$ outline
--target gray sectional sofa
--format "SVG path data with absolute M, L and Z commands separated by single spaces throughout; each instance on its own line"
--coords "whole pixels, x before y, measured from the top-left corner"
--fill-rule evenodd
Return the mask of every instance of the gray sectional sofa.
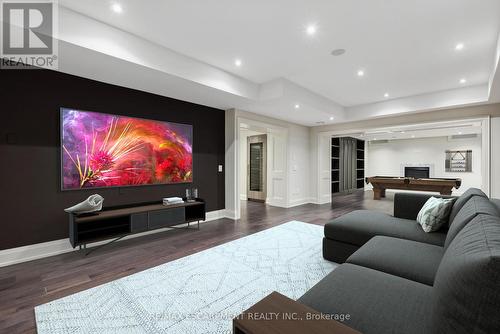
M 365 210 L 355 211 L 326 224 L 323 252 L 325 258 L 342 264 L 300 298 L 300 302 L 324 313 L 333 314 L 350 314 L 346 324 L 366 334 L 373 333 L 500 333 L 500 206 L 498 201 L 488 199 L 480 189 L 469 189 L 455 201 L 450 217 L 449 225 L 437 232 L 425 233 L 415 219 L 418 212 L 430 195 L 399 193 L 395 196 L 394 216 Z

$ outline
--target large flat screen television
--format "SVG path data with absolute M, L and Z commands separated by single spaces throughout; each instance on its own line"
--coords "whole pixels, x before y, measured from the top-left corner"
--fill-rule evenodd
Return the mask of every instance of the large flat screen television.
M 61 108 L 61 132 L 62 190 L 92 188 L 115 187 L 192 182 L 193 174 L 192 154 L 193 128 L 189 125 L 77 110 L 65 108 Z

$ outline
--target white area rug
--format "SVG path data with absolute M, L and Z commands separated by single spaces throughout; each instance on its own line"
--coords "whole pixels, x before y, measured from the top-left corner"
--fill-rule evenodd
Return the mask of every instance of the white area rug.
M 298 298 L 335 268 L 336 264 L 323 260 L 322 251 L 323 227 L 296 221 L 292 221 L 263 231 L 111 282 L 34 308 L 38 334 L 73 333 L 152 333 L 186 333 L 232 333 L 232 318 L 239 314 L 273 291 L 277 291 L 293 299 Z

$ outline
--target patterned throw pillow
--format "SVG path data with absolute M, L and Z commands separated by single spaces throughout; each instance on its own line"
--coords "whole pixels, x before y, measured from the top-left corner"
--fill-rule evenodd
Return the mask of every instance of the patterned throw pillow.
M 432 197 L 427 200 L 427 201 L 423 206 L 417 216 L 417 221 L 422 227 L 425 232 L 431 232 L 439 230 L 442 226 L 448 223 L 449 217 L 455 198 L 447 199 Z

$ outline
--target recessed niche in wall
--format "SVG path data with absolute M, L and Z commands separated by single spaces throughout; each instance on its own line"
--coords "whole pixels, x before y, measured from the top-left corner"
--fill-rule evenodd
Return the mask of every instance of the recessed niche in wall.
M 331 169 L 332 193 L 351 191 L 357 189 L 364 188 L 364 170 L 365 166 L 364 162 L 365 152 L 364 153 L 365 142 L 356 138 L 348 137 L 335 137 L 331 139 Z

